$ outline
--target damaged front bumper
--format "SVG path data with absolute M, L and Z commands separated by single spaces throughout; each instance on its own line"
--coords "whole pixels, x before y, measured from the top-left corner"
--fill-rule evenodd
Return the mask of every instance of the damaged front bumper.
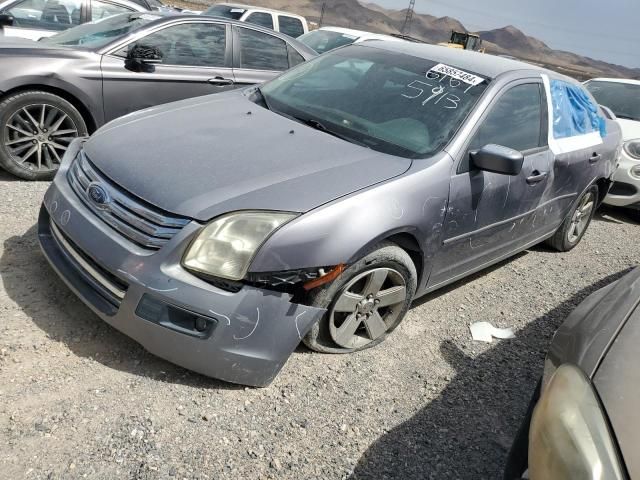
M 38 236 L 44 254 L 54 269 L 79 298 L 103 320 L 141 344 L 148 351 L 171 362 L 202 374 L 230 382 L 256 386 L 266 386 L 273 380 L 305 334 L 326 310 L 293 303 L 290 294 L 245 285 L 237 292 L 226 291 L 194 276 L 180 266 L 183 251 L 201 226 L 192 221 L 158 251 L 149 253 L 124 239 L 85 207 L 68 184 L 66 175 L 70 161 L 66 156 L 62 167 L 46 194 L 38 222 Z

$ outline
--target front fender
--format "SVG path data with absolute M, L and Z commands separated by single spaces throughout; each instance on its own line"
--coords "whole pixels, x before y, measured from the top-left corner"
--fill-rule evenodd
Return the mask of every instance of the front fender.
M 402 176 L 334 201 L 302 215 L 276 232 L 259 251 L 252 263 L 250 271 L 255 273 L 321 267 L 352 263 L 360 258 L 364 250 L 395 234 L 404 233 L 413 236 L 424 255 L 422 278 L 425 282 L 431 267 L 429 260 L 438 250 L 444 217 L 448 200 L 451 160 L 448 155 L 444 154 L 437 159 L 416 161 L 409 171 Z

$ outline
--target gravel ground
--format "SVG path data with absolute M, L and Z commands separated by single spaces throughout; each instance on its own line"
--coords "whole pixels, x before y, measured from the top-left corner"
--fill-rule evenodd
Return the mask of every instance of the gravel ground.
M 160 360 L 98 319 L 60 283 L 39 252 L 34 225 L 46 183 L 25 183 L 0 173 L 0 478 L 100 478 L 173 478 L 409 479 L 413 478 L 462 479 L 498 478 L 509 447 L 541 370 L 543 357 L 554 330 L 580 300 L 640 262 L 639 226 L 614 209 L 599 214 L 579 248 L 562 255 L 537 247 L 509 261 L 418 302 L 395 333 L 380 347 L 349 356 L 311 354 L 300 347 L 271 386 L 264 389 L 247 389 L 199 376 Z M 468 323 L 482 320 L 517 329 L 517 338 L 489 345 L 471 342 Z

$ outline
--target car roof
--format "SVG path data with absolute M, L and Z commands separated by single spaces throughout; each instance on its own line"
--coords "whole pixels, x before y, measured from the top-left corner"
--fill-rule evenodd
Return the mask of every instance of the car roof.
M 445 64 L 450 63 L 457 68 L 475 73 L 485 77 L 494 78 L 504 73 L 515 71 L 531 71 L 539 73 L 545 73 L 552 77 L 569 78 L 555 72 L 523 62 L 489 54 L 428 44 L 408 42 L 397 42 L 378 40 L 371 40 L 361 45 L 404 54 Z
M 633 85 L 640 85 L 640 80 L 627 79 L 615 78 L 606 78 L 602 77 L 604 78 L 594 78 L 589 81 L 599 81 L 606 82 L 619 83 Z
M 230 3 L 225 2 L 221 3 L 216 3 L 207 8 L 209 8 L 221 5 L 233 8 L 239 8 L 247 10 L 257 10 L 279 14 L 285 15 L 298 18 L 304 18 L 299 15 L 291 13 L 286 11 L 267 8 L 262 7 L 253 5 L 249 5 L 237 3 Z
M 391 40 L 396 38 L 389 35 L 370 32 L 340 27 L 327 26 L 329 27 L 320 27 L 318 30 L 323 31 L 330 31 L 340 33 L 357 37 L 362 38 L 369 38 L 373 39 L 376 38 L 383 39 L 387 39 Z

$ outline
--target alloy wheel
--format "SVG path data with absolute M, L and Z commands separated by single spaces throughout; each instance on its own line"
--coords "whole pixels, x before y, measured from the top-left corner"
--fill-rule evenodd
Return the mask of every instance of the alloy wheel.
M 591 217 L 591 214 L 595 206 L 595 196 L 590 192 L 583 197 L 573 215 L 567 234 L 567 239 L 570 243 L 574 243 L 579 240 L 587 227 Z
M 377 268 L 360 274 L 351 280 L 342 290 L 330 309 L 329 326 L 330 333 L 333 339 L 339 346 L 351 349 L 360 348 L 378 339 L 394 326 L 403 308 L 407 295 L 406 283 L 402 275 L 395 270 L 388 268 Z
M 64 154 L 73 140 L 78 137 L 78 127 L 68 114 L 56 106 L 45 104 L 32 104 L 19 109 L 11 116 L 5 126 L 4 145 L 14 162 L 28 169 L 38 171 L 52 171 L 57 169 Z

